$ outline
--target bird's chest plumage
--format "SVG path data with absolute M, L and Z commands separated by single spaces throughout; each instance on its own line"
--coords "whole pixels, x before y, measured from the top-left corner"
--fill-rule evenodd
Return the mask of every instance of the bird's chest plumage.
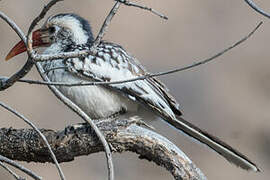
M 73 87 L 61 86 L 56 87 L 67 97 L 77 105 L 93 119 L 104 118 L 124 110 L 127 111 L 137 111 L 137 104 L 125 97 L 120 94 L 105 87 L 101 86 L 75 86 Z M 46 62 L 42 64 L 45 70 L 56 69 L 55 70 L 48 71 L 48 76 L 52 82 L 58 82 L 75 83 L 84 82 L 89 82 L 89 80 L 86 81 L 79 77 L 74 75 L 61 67 L 66 67 L 67 65 L 60 60 L 56 60 L 48 63 Z M 60 68 L 59 70 L 55 68 Z

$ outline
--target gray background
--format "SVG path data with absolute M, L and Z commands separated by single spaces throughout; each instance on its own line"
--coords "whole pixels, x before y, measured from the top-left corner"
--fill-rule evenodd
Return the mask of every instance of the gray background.
M 175 131 L 162 122 L 156 121 L 151 124 L 162 134 L 178 145 L 210 179 L 267 179 L 269 175 L 270 161 L 269 151 L 270 134 L 269 130 L 270 126 L 270 74 L 269 70 L 270 20 L 259 15 L 249 8 L 244 1 L 226 0 L 206 0 L 202 1 L 194 0 L 150 0 L 146 1 L 139 1 L 164 13 L 169 16 L 169 21 L 165 21 L 142 10 L 122 6 L 113 21 L 105 38 L 106 39 L 120 44 L 135 56 L 152 72 L 183 66 L 208 57 L 230 45 L 241 38 L 253 29 L 260 20 L 265 20 L 264 25 L 251 39 L 210 64 L 198 67 L 194 69 L 160 78 L 170 88 L 171 92 L 181 104 L 185 118 L 214 134 L 218 136 L 247 155 L 259 165 L 264 172 L 260 173 L 246 172 L 230 164 L 218 155 L 210 150 L 196 143 Z M 45 128 L 61 129 L 69 124 L 81 122 L 81 120 L 56 99 L 46 87 L 19 83 L 0 94 L 0 100 L 14 107 L 40 127 Z M 172 179 L 171 175 L 163 169 L 149 162 L 138 160 L 136 155 L 129 153 L 113 156 L 116 169 L 116 179 L 123 180 Z M 111 0 L 83 0 L 77 1 L 67 0 L 55 6 L 49 14 L 54 14 L 64 12 L 76 12 L 90 21 L 96 34 L 113 3 Z M 101 153 L 78 158 L 73 162 L 62 164 L 67 179 L 106 179 L 106 168 L 104 154 Z M 1 0 L 1 10 L 16 21 L 21 28 L 26 31 L 32 19 L 36 16 L 47 1 L 37 1 Z M 0 66 L 1 75 L 10 75 L 23 65 L 26 59 L 26 54 L 21 55 L 8 62 L 4 62 L 4 57 L 19 39 L 15 34 L 4 22 L 0 20 L 0 53 L 1 57 Z M 53 180 L 58 178 L 55 167 L 50 164 L 22 163 L 47 179 Z M 25 124 L 7 112 L 0 108 L 0 127 L 24 128 Z M 266 0 L 260 0 L 259 5 L 270 11 L 270 2 Z M 40 78 L 34 68 L 26 78 L 35 79 Z M 6 172 L 0 169 L 0 179 L 12 179 Z

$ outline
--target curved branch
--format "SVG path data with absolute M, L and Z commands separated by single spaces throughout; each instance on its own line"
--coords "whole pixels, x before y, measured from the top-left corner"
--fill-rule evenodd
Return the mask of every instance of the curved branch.
M 113 148 L 113 151 L 120 153 L 126 151 L 130 151 L 139 154 L 139 159 L 146 159 L 154 162 L 158 165 L 164 167 L 173 175 L 175 179 L 207 179 L 203 174 L 181 150 L 168 140 L 162 136 L 150 130 L 139 126 L 140 120 L 135 117 L 128 119 L 108 119 L 96 122 L 97 125 Z M 86 125 L 82 124 L 67 127 L 62 131 L 58 131 L 42 129 L 42 133 L 46 136 L 52 148 L 56 155 L 59 162 L 66 162 L 74 160 L 75 157 L 99 152 L 104 150 L 103 146 L 97 137 L 93 129 Z M 2 128 L 0 131 L 0 153 L 13 160 L 41 162 L 53 162 L 49 155 L 48 149 L 34 130 L 30 129 L 19 129 L 21 130 Z
M 51 148 L 45 136 L 40 131 L 31 121 L 26 118 L 21 114 L 15 110 L 5 104 L 0 101 L 0 106 L 2 107 L 16 116 L 22 120 L 27 124 L 33 128 L 33 130 L 37 132 L 40 137 L 44 142 L 50 153 L 50 155 L 54 162 L 59 173 L 62 180 L 65 180 L 65 178 L 62 170 L 57 161 L 56 157 Z
M 32 47 L 31 39 L 32 39 L 31 33 L 33 29 L 41 19 L 43 19 L 46 14 L 50 8 L 58 2 L 63 0 L 52 0 L 45 6 L 44 7 L 40 14 L 34 19 L 29 28 L 28 33 L 26 38 L 24 34 L 22 31 L 13 20 L 6 15 L 2 12 L 0 10 L 0 18 L 4 20 L 16 33 L 21 39 L 25 44 L 27 48 L 27 51 L 29 56 L 26 62 L 23 67 L 9 78 L 5 79 L 0 79 L 0 90 L 4 90 L 10 87 L 17 81 L 23 77 L 30 71 L 34 64 L 34 63 L 31 58 L 30 58 L 33 52 Z
M 21 165 L 20 165 L 14 161 L 5 157 L 1 155 L 0 156 L 0 162 L 3 162 L 12 166 L 18 169 L 19 170 L 20 170 L 31 177 L 36 180 L 42 180 L 42 178 L 34 173 L 30 170 Z
M 270 13 L 265 12 L 264 10 L 259 7 L 251 0 L 245 0 L 246 3 L 253 9 L 264 16 L 268 18 L 270 18 Z
M 4 90 L 8 88 L 14 84 L 17 80 L 25 76 L 30 70 L 33 66 L 33 62 L 28 58 L 28 59 L 24 66 L 17 72 L 9 78 L 5 79 L 1 79 L 0 84 L 0 90 Z M 16 24 L 13 20 L 12 20 L 6 15 L 2 12 L 0 10 L 0 18 L 2 18 L 16 33 L 21 39 L 22 40 L 26 43 L 26 37 L 25 37 L 23 32 L 22 31 Z
M 112 19 L 115 15 L 119 8 L 121 3 L 120 2 L 116 2 L 112 9 L 111 10 L 108 15 L 105 19 L 101 28 L 92 46 L 91 47 L 90 51 L 93 53 L 96 53 L 97 49 L 97 48 L 105 34 L 107 29 L 108 29 L 109 24 L 111 23 Z
M 27 37 L 26 35 L 27 42 L 26 40 L 25 44 L 27 48 L 27 52 L 29 57 L 32 57 L 33 50 L 32 43 L 32 32 L 35 27 L 39 22 L 40 21 L 44 18 L 48 11 L 57 3 L 61 1 L 64 1 L 62 0 L 51 0 L 47 5 L 43 7 L 42 11 L 40 13 L 32 22 L 28 30 Z M 32 59 L 31 60 L 32 62 Z
M 154 14 L 155 15 L 156 15 L 165 20 L 168 20 L 168 17 L 157 11 L 152 8 L 150 8 L 146 6 L 137 4 L 138 3 L 131 2 L 127 0 L 114 0 L 120 2 L 127 6 L 130 6 L 142 9 L 150 12 Z
M 7 166 L 3 163 L 1 162 L 0 161 L 0 166 L 5 169 L 8 173 L 14 177 L 14 179 L 19 180 L 24 180 L 26 179 L 19 176 L 14 172 Z

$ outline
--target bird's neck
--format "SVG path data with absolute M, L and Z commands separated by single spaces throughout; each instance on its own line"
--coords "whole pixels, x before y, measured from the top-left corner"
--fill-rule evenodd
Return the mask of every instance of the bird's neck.
M 52 44 L 44 50 L 43 54 L 56 54 L 62 52 L 64 52 L 65 47 L 61 44 L 57 43 L 54 43 Z

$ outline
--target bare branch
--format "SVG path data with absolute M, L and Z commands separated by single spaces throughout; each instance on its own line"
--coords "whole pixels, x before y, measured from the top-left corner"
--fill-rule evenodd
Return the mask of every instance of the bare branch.
M 69 99 L 65 96 L 54 86 L 48 86 L 50 89 L 59 100 L 60 100 L 72 110 L 76 113 L 87 123 L 91 126 L 97 135 L 103 146 L 105 151 L 105 153 L 107 160 L 108 174 L 108 178 L 109 180 L 113 180 L 114 178 L 114 169 L 112 159 L 112 154 L 110 148 L 110 147 L 101 131 L 98 128 L 95 123 L 91 120 L 87 114 L 83 111 L 75 104 Z M 41 64 L 40 63 L 36 63 L 36 67 L 37 69 L 44 81 L 50 82 L 50 80 L 44 72 L 44 70 Z
M 100 43 L 100 42 L 104 36 L 107 29 L 112 19 L 116 13 L 119 8 L 121 3 L 120 2 L 116 2 L 115 4 L 106 18 L 96 38 L 92 46 L 91 47 L 90 51 L 95 54 L 97 52 L 95 52 L 97 47 Z
M 4 164 L 5 163 L 0 162 L 0 166 L 2 166 L 5 170 L 9 172 L 9 174 L 10 174 L 17 180 L 25 180 L 25 178 L 20 177 L 8 167 Z
M 31 33 L 35 27 L 39 22 L 39 21 L 43 19 L 49 10 L 57 3 L 61 1 L 64 1 L 62 0 L 52 0 L 45 6 L 44 7 L 40 13 L 32 22 L 30 26 L 27 34 L 30 35 L 28 34 L 32 34 Z
M 33 30 L 40 20 L 42 20 L 50 9 L 52 7 L 58 2 L 62 1 L 64 0 L 52 0 L 45 6 L 44 7 L 41 12 L 32 22 L 28 30 L 27 36 L 27 40 L 26 44 L 27 50 L 29 56 L 32 57 L 33 52 L 32 43 L 32 32 Z
M 50 82 L 42 81 L 28 80 L 20 79 L 19 82 L 22 82 L 32 84 L 45 85 L 64 86 L 86 86 L 99 85 L 103 85 L 120 84 L 134 81 L 146 79 L 147 78 L 161 76 L 170 74 L 190 69 L 195 67 L 201 65 L 205 64 L 214 60 L 230 50 L 234 48 L 247 40 L 253 35 L 262 24 L 262 22 L 260 22 L 251 32 L 240 40 L 235 43 L 227 48 L 221 51 L 209 58 L 205 59 L 193 64 L 182 67 L 167 71 L 149 74 L 130 79 L 118 81 L 104 82 L 86 82 L 88 83 L 82 82 L 76 83 Z M 72 52 L 72 56 L 76 57 L 74 52 Z M 77 53 L 76 51 L 76 55 L 79 55 L 78 51 Z M 0 79 L 4 78 L 6 77 L 0 77 Z
M 29 28 L 27 38 L 25 36 L 21 29 L 16 25 L 14 21 L 13 21 L 7 16 L 4 13 L 0 11 L 0 18 L 1 18 L 10 25 L 10 26 L 18 35 L 25 44 L 28 50 L 27 51 L 29 56 L 31 57 L 31 56 L 33 53 L 31 39 L 32 39 L 32 35 L 31 33 L 36 24 L 44 17 L 49 9 L 55 4 L 62 0 L 53 0 L 49 2 L 47 6 L 44 7 L 44 8 L 38 17 L 34 19 Z M 4 90 L 8 88 L 14 84 L 17 80 L 23 77 L 30 71 L 34 64 L 30 58 L 29 59 L 28 57 L 27 61 L 23 67 L 17 72 L 9 78 L 4 81 L 1 81 L 0 84 L 0 90 Z
M 16 33 L 21 39 L 22 40 L 25 42 L 26 42 L 26 39 L 23 32 L 22 31 L 17 25 L 15 22 L 2 12 L 0 10 L 0 18 L 2 18 L 7 24 L 8 22 L 8 24 Z
M 29 72 L 33 65 L 33 63 L 28 60 L 30 59 L 28 59 L 24 66 L 17 72 L 9 78 L 8 78 L 3 81 L 2 79 L 0 82 L 0 90 L 4 90 L 8 88 L 14 84 L 17 80 L 23 77 Z M 26 43 L 26 38 L 20 28 L 16 25 L 14 21 L 13 21 L 7 16 L 2 12 L 0 10 L 0 18 L 1 18 L 6 22 L 7 22 L 12 29 L 16 32 L 21 39 L 22 40 Z
M 139 154 L 139 159 L 146 159 L 154 162 L 158 165 L 164 167 L 173 175 L 175 179 L 207 179 L 202 173 L 180 149 L 164 137 L 152 131 L 137 125 L 141 122 L 138 118 L 133 117 L 129 119 L 108 119 L 95 121 L 98 127 L 105 136 L 107 141 L 112 145 L 114 151 L 119 153 L 129 151 Z M 57 156 L 58 162 L 66 162 L 74 160 L 75 157 L 86 155 L 102 151 L 104 150 L 102 144 L 96 136 L 94 130 L 87 125 L 80 124 L 67 127 L 62 131 L 47 130 L 43 129 L 40 131 L 50 140 L 50 144 Z M 46 162 L 52 162 L 50 158 L 47 157 L 48 153 L 41 139 L 37 137 L 36 132 L 30 129 L 23 129 L 19 130 L 2 128 L 0 131 L 0 154 L 3 154 L 12 159 L 23 161 Z M 20 151 L 23 147 L 28 151 Z M 19 142 L 24 142 L 25 146 Z M 19 143 L 11 143 L 15 141 Z
M 131 6 L 139 8 L 145 10 L 149 11 L 154 14 L 158 16 L 163 19 L 168 20 L 168 17 L 157 11 L 152 8 L 147 7 L 145 6 L 139 5 L 133 2 L 131 2 L 127 0 L 114 0 L 120 2 L 126 5 L 127 6 Z
M 4 162 L 20 170 L 26 174 L 32 177 L 33 179 L 38 180 L 42 180 L 42 178 L 34 173 L 30 170 L 26 168 L 21 165 L 20 165 L 14 161 L 11 160 L 1 155 L 0 156 L 0 162 Z M 15 153 L 14 156 L 16 156 Z
M 200 65 L 205 64 L 212 61 L 213 60 L 234 48 L 242 43 L 251 37 L 263 23 L 264 22 L 260 22 L 250 33 L 243 38 L 227 48 L 211 57 L 202 61 L 200 61 L 191 65 L 186 66 L 182 68 L 177 68 L 177 69 L 164 72 L 157 73 L 151 77 L 157 76 L 160 76 L 169 74 L 173 73 L 190 69 Z
M 259 13 L 268 18 L 270 18 L 270 13 L 265 12 L 264 10 L 259 7 L 251 0 L 245 0 L 246 3 L 252 8 Z
M 1 102 L 0 101 L 0 106 L 1 106 L 5 109 L 12 113 L 21 119 L 35 130 L 44 142 L 49 150 L 50 154 L 50 156 L 53 160 L 56 166 L 60 176 L 61 176 L 61 179 L 64 180 L 65 178 L 63 173 L 60 167 L 55 155 L 52 150 L 46 138 L 34 124 L 22 115 L 10 107 Z

